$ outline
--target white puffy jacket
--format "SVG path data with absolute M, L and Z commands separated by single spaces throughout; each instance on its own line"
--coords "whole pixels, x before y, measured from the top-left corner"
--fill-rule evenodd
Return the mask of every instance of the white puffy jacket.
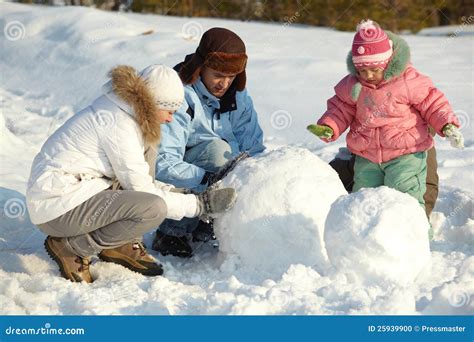
M 167 205 L 167 218 L 178 220 L 184 217 L 195 217 L 197 210 L 196 196 L 170 192 L 171 186 L 155 181 L 149 174 L 149 166 L 144 156 L 145 144 L 157 144 L 159 139 L 159 125 L 155 117 L 156 106 L 152 99 L 146 85 L 133 68 L 121 66 L 111 71 L 113 89 L 98 98 L 88 107 L 75 114 L 47 140 L 33 162 L 26 194 L 27 204 L 31 220 L 35 224 L 45 223 L 60 216 L 84 202 L 96 194 L 110 187 L 114 178 L 118 180 L 123 189 L 153 193 L 163 198 Z

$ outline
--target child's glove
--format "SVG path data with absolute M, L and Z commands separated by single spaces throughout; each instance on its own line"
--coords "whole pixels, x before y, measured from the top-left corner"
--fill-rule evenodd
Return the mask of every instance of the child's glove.
M 464 139 L 462 134 L 458 128 L 453 124 L 448 124 L 443 127 L 442 131 L 443 133 L 450 142 L 451 146 L 455 148 L 462 149 L 464 148 Z
M 328 126 L 322 125 L 312 125 L 314 124 L 307 126 L 307 130 L 314 134 L 320 138 L 324 138 L 328 139 L 332 137 L 334 133 L 333 129 Z

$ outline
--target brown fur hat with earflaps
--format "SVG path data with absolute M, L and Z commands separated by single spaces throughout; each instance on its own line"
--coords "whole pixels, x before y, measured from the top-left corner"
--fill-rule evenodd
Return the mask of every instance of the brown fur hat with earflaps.
M 211 28 L 203 34 L 196 52 L 188 59 L 184 61 L 179 71 L 179 75 L 184 84 L 191 84 L 195 83 L 199 76 L 203 65 L 223 73 L 237 74 L 234 83 L 238 91 L 244 90 L 246 85 L 246 74 L 245 70 L 248 57 L 247 58 L 245 45 L 241 38 L 233 32 L 224 28 Z

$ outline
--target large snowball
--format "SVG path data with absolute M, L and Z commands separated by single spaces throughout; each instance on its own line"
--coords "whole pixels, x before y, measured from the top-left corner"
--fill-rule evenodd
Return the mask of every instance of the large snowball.
M 307 149 L 292 147 L 286 147 L 243 160 L 225 180 L 225 184 L 236 188 L 238 197 L 235 207 L 216 221 L 216 233 L 220 242 L 220 251 L 227 255 L 238 255 L 240 266 L 257 270 L 260 276 L 274 278 L 281 276 L 292 264 L 301 264 L 315 267 L 317 271 L 329 265 L 323 242 L 324 224 L 331 205 L 338 197 L 347 193 L 334 170 L 327 164 Z
M 330 262 L 339 269 L 353 273 L 367 283 L 376 283 L 387 282 L 405 285 L 413 281 L 429 260 L 430 256 L 428 233 L 429 225 L 424 211 L 413 197 L 387 187 L 381 187 L 372 189 L 365 189 L 339 198 L 332 206 L 327 218 L 324 237 Z

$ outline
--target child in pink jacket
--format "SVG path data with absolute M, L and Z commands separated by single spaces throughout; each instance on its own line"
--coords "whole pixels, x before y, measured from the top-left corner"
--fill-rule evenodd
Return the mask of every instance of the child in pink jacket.
M 459 123 L 448 101 L 442 92 L 435 88 L 430 78 L 419 73 L 410 63 L 410 52 L 407 43 L 402 39 L 389 31 L 385 32 L 374 22 L 367 20 L 358 25 L 347 62 L 350 73 L 335 86 L 336 95 L 329 99 L 326 113 L 319 119 L 318 124 L 308 126 L 308 130 L 327 142 L 334 141 L 350 126 L 350 130 L 346 137 L 348 149 L 356 155 L 353 192 L 366 187 L 376 187 L 385 185 L 411 195 L 424 207 L 424 194 L 426 190 L 426 151 L 432 147 L 434 143 L 427 126 L 433 127 L 440 136 L 447 137 L 455 148 L 463 148 L 463 137 L 458 129 Z

